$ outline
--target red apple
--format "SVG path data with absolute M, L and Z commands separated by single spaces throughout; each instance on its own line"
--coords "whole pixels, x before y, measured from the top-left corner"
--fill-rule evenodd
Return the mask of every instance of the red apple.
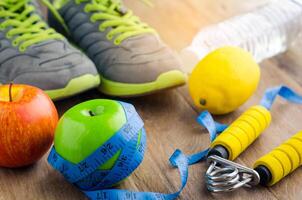
M 15 84 L 8 85 L 4 85 L 0 86 L 0 166 L 5 167 L 17 167 L 26 166 L 32 164 L 41 158 L 45 154 L 52 144 L 55 130 L 58 120 L 58 113 L 51 99 L 41 90 L 32 86 Z

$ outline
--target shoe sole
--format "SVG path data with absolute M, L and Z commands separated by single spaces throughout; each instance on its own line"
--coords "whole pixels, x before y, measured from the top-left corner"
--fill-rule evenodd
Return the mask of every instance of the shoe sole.
M 95 88 L 100 85 L 100 76 L 98 75 L 87 74 L 73 79 L 69 81 L 69 83 L 64 88 L 51 90 L 45 90 L 45 91 L 49 96 L 52 100 L 59 100 L 65 98 L 81 93 L 90 89 Z
M 111 81 L 101 76 L 102 82 L 99 88 L 99 90 L 103 93 L 107 95 L 126 98 L 129 97 L 135 97 L 142 96 L 169 89 L 183 85 L 186 83 L 187 77 L 185 74 L 180 71 L 176 70 L 174 70 L 161 74 L 155 81 L 146 83 L 138 84 L 131 84 Z

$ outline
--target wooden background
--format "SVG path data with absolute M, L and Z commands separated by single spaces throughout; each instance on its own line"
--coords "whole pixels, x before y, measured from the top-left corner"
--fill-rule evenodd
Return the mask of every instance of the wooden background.
M 144 161 L 136 171 L 125 181 L 119 187 L 139 191 L 152 191 L 170 193 L 177 191 L 180 183 L 177 171 L 169 166 L 168 159 L 176 148 L 181 148 L 187 154 L 196 152 L 209 146 L 208 134 L 194 121 L 198 114 L 192 105 L 186 86 L 184 87 L 150 96 L 126 100 L 134 104 L 145 122 L 148 146 Z M 266 2 L 262 0 L 255 1 L 229 0 L 151 0 L 154 4 L 153 8 L 148 7 L 139 1 L 127 0 L 125 4 L 144 20 L 157 29 L 165 42 L 178 51 L 188 45 L 196 32 L 202 27 L 251 9 Z M 85 199 L 84 195 L 77 189 L 67 182 L 46 163 L 46 156 L 35 165 L 27 168 L 15 170 L 5 169 L 0 169 L 0 200 L 21 199 L 41 199 L 60 200 Z M 302 199 L 302 169 L 298 169 L 275 186 L 270 188 L 258 187 L 251 189 L 243 189 L 227 194 L 214 195 L 205 190 L 204 175 L 207 166 L 204 162 L 190 167 L 188 184 L 182 193 L 179 199 Z M 302 93 L 302 65 L 301 52 L 299 43 L 286 53 L 275 58 L 262 63 L 262 79 L 258 91 L 247 103 L 236 112 L 226 116 L 215 118 L 226 123 L 231 122 L 250 106 L 258 103 L 264 91 L 267 87 L 285 84 Z M 272 126 L 244 153 L 236 161 L 251 167 L 255 160 L 269 151 L 296 132 L 302 129 L 302 107 L 277 100 L 272 112 L 273 120 Z M 94 90 L 75 97 L 55 103 L 61 114 L 72 106 L 85 100 L 96 98 L 107 98 Z

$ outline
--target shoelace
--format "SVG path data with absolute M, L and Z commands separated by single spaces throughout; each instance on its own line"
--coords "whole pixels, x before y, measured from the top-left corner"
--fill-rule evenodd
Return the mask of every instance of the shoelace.
M 32 0 L 0 0 L 0 18 L 5 19 L 0 24 L 0 30 L 7 30 L 6 37 L 10 39 L 13 38 L 12 43 L 13 46 L 19 46 L 19 50 L 23 52 L 30 46 L 37 43 L 51 39 L 62 39 L 63 37 L 54 30 L 48 27 L 47 25 L 41 18 L 38 14 L 34 13 L 35 7 L 29 3 Z
M 156 34 L 156 31 L 148 26 L 147 24 L 140 21 L 139 17 L 135 16 L 132 11 L 124 8 L 120 0 L 74 0 L 78 4 L 89 2 L 91 2 L 86 4 L 84 11 L 88 13 L 93 13 L 91 17 L 92 22 L 102 21 L 99 27 L 99 31 L 104 31 L 108 28 L 111 28 L 107 35 L 107 39 L 111 41 L 114 37 L 114 44 L 118 45 L 124 40 L 130 37 L 138 35 L 145 33 L 151 33 Z

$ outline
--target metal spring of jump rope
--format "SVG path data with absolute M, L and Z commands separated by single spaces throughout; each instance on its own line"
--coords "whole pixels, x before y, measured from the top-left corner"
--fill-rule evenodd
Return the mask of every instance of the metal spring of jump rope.
M 250 187 L 256 185 L 260 182 L 260 178 L 258 173 L 254 170 L 241 165 L 223 158 L 216 156 L 211 156 L 206 160 L 210 165 L 205 175 L 206 183 L 208 190 L 212 192 L 229 192 L 241 187 Z

